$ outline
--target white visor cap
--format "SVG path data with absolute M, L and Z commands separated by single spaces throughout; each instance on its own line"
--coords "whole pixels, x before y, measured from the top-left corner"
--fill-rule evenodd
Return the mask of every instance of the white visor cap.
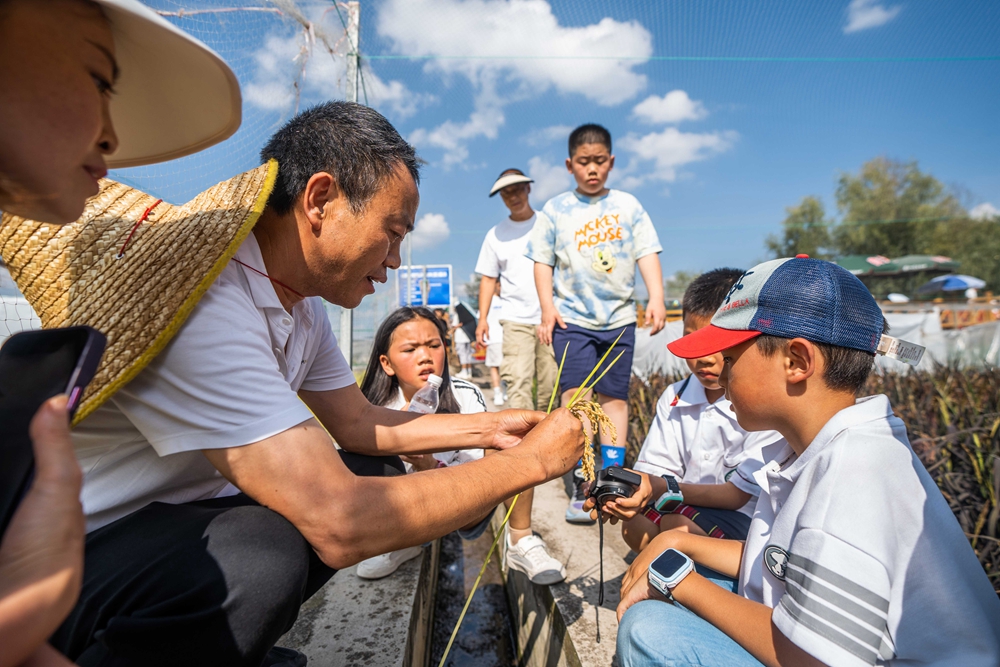
M 491 197 L 504 188 L 511 185 L 522 183 L 532 183 L 534 180 L 525 175 L 513 173 L 509 173 L 498 178 L 491 188 L 489 196 Z
M 221 142 L 236 132 L 241 122 L 242 101 L 237 77 L 221 57 L 203 43 L 187 34 L 136 0 L 94 0 L 101 7 L 111 24 L 120 74 L 110 105 L 110 114 L 119 142 L 119 149 L 105 159 L 109 169 L 144 165 L 186 156 Z

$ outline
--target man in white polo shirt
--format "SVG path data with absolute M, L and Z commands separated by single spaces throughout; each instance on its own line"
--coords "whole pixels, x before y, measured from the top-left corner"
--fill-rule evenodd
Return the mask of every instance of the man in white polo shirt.
M 456 415 L 418 415 L 372 406 L 363 396 L 333 336 L 319 297 L 353 308 L 399 263 L 400 241 L 412 229 L 418 201 L 418 158 L 387 120 L 370 108 L 348 103 L 326 103 L 297 115 L 275 134 L 262 152 L 264 162 L 277 161 L 277 178 L 257 225 L 166 347 L 128 383 L 80 423 L 73 436 L 84 473 L 83 500 L 88 526 L 81 598 L 51 643 L 80 665 L 299 665 L 305 658 L 272 646 L 294 621 L 300 605 L 338 570 L 368 557 L 433 540 L 486 514 L 504 499 L 566 472 L 583 452 L 580 423 L 564 410 L 539 423 L 544 415 L 526 411 Z M 470 448 L 504 450 L 462 466 L 405 476 L 397 454 L 428 453 Z
M 749 430 L 777 429 L 787 440 L 787 448 L 754 475 L 761 490 L 746 544 L 672 532 L 658 536 L 634 562 L 624 578 L 617 649 L 622 666 L 684 664 L 754 667 L 766 665 L 952 665 L 992 667 L 1000 663 L 1000 602 L 945 499 L 909 445 L 904 424 L 895 416 L 885 395 L 856 399 L 872 368 L 874 355 L 899 343 L 884 336 L 885 320 L 870 293 L 856 277 L 834 263 L 802 257 L 765 262 L 744 273 L 708 326 L 667 345 L 676 356 L 693 359 L 722 351 L 726 368 L 720 379 L 741 426 Z M 739 594 L 732 593 L 732 582 L 718 575 L 739 579 Z M 715 572 L 692 570 L 692 561 Z M 678 605 L 663 604 L 669 595 Z

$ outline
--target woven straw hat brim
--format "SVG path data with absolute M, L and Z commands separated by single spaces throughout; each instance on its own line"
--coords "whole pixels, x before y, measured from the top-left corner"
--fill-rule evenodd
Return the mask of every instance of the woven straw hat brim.
M 125 185 L 109 180 L 102 181 L 99 194 L 88 201 L 83 216 L 75 223 L 60 227 L 4 214 L 0 227 L 0 252 L 18 286 L 37 313 L 45 329 L 86 324 L 104 332 L 109 342 L 95 377 L 86 390 L 73 423 L 82 420 L 140 372 L 164 348 L 246 238 L 265 207 L 277 175 L 277 162 L 273 161 L 214 186 L 182 206 L 174 206 Z M 152 206 L 147 219 L 135 225 Z

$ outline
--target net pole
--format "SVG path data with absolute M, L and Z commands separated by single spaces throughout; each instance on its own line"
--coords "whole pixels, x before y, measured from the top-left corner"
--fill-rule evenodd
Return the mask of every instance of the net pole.
M 360 10 L 359 1 L 346 2 L 347 14 L 347 35 L 349 50 L 347 56 L 346 85 L 346 97 L 349 102 L 358 102 L 359 50 L 359 30 Z M 353 309 L 342 308 L 340 322 L 340 346 L 349 364 L 353 369 Z

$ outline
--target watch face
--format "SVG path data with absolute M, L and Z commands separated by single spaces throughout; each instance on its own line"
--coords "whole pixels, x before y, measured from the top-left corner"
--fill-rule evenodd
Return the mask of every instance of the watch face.
M 650 565 L 650 569 L 655 571 L 661 577 L 666 580 L 670 579 L 685 566 L 688 560 L 683 554 L 673 549 L 667 549 Z

